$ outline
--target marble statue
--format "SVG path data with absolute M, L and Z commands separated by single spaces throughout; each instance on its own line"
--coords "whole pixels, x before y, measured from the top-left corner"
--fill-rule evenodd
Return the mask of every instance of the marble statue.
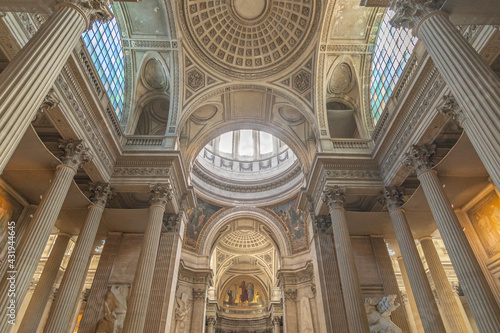
M 175 320 L 176 321 L 175 326 L 175 333 L 183 333 L 185 329 L 185 320 L 189 311 L 188 295 L 186 293 L 182 293 L 181 297 L 176 297 Z
M 104 317 L 98 322 L 97 326 L 96 333 L 120 333 L 122 330 L 126 312 L 127 310 L 127 298 L 129 291 L 129 285 L 113 285 L 106 295 L 104 307 Z
M 371 332 L 374 333 L 402 333 L 402 330 L 398 327 L 391 321 L 390 316 L 391 312 L 397 309 L 401 305 L 395 303 L 396 295 L 389 295 L 391 296 L 386 296 L 379 299 L 377 298 L 365 298 L 365 307 Z

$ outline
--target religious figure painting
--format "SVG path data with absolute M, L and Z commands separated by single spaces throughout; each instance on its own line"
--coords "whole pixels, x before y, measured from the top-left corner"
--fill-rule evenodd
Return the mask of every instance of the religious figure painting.
M 204 201 L 199 198 L 196 207 L 192 209 L 187 209 L 188 219 L 186 226 L 186 235 L 185 240 L 186 244 L 194 248 L 195 248 L 199 237 L 205 225 L 216 212 L 223 208 Z
M 240 278 L 232 280 L 225 288 L 225 289 L 221 296 L 220 305 L 224 308 L 226 313 L 260 313 L 260 310 L 265 307 L 264 294 L 263 290 L 260 284 L 254 279 L 249 277 L 245 278 Z
M 307 231 L 305 221 L 305 217 L 304 212 L 297 208 L 297 202 L 294 198 L 292 201 L 270 208 L 281 220 L 286 227 L 288 233 L 291 237 L 294 246 L 294 250 L 297 251 L 304 250 L 307 246 Z
M 492 191 L 484 197 L 467 212 L 469 218 L 487 254 L 490 258 L 500 253 L 500 199 L 495 191 Z

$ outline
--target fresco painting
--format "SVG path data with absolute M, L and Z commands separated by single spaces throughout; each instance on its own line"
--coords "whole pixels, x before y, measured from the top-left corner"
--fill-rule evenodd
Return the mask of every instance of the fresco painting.
M 205 225 L 216 212 L 223 208 L 222 207 L 211 204 L 200 199 L 198 199 L 196 208 L 191 209 L 187 209 L 188 219 L 186 226 L 185 239 L 185 244 L 195 249 L 200 235 Z
M 291 237 L 293 244 L 294 251 L 297 252 L 303 250 L 307 248 L 307 230 L 305 222 L 305 216 L 304 212 L 297 208 L 297 203 L 296 199 L 295 199 L 286 203 L 276 206 L 270 208 L 281 220 L 286 227 L 288 233 Z
M 260 284 L 254 279 L 248 277 L 246 278 L 239 278 L 232 281 L 226 286 L 219 303 L 225 313 L 250 313 L 248 314 L 260 313 L 265 308 L 266 300 L 265 294 Z
M 467 214 L 487 254 L 490 258 L 500 253 L 500 199 L 495 191 L 492 191 L 470 209 L 468 210 Z

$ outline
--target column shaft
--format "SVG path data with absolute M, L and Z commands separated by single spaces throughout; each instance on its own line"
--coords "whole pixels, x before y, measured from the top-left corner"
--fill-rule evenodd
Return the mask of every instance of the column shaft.
M 329 332 L 344 332 L 346 327 L 348 327 L 344 303 L 338 301 L 343 299 L 342 290 L 339 273 L 339 269 L 336 258 L 335 246 L 332 235 L 320 233 L 314 238 L 316 246 L 317 266 L 317 278 L 319 282 L 317 285 L 318 290 L 317 295 L 322 297 L 318 299 L 321 303 L 318 305 L 322 307 L 325 318 L 326 325 L 325 330 Z
M 25 234 L 17 252 L 15 266 L 16 274 L 16 304 L 20 305 L 29 287 L 30 282 L 34 274 L 48 238 L 57 218 L 76 171 L 74 168 L 62 164 L 57 167 L 54 179 L 50 185 L 38 207 L 34 216 L 31 224 Z M 9 297 L 2 297 L 0 300 L 0 332 L 8 332 L 8 327 L 7 306 L 9 302 Z M 7 279 L 10 275 L 8 270 L 0 283 L 0 292 L 7 296 L 10 285 Z
M 423 19 L 418 30 L 418 36 L 423 42 L 434 63 L 453 93 L 459 104 L 462 108 L 465 116 L 473 124 L 466 129 L 471 141 L 495 185 L 500 189 L 500 137 L 497 133 L 500 133 L 500 80 L 490 67 L 486 65 L 477 52 L 449 20 L 445 12 L 433 12 Z
M 50 315 L 45 326 L 45 330 L 49 332 L 64 332 L 71 323 L 74 306 L 80 296 L 81 292 L 82 284 L 85 279 L 90 256 L 99 225 L 104 209 L 101 205 L 94 204 L 90 206 L 87 216 L 78 238 L 61 283 Z
M 335 247 L 336 251 L 343 294 L 345 307 L 350 333 L 365 332 L 370 332 L 365 308 L 361 293 L 361 289 L 352 246 L 345 216 L 344 208 L 340 207 L 334 208 L 330 207 L 330 211 L 334 236 Z
M 410 283 L 404 262 L 402 257 L 398 257 L 398 265 L 399 265 L 403 281 L 407 295 L 409 304 L 411 309 L 412 316 L 413 316 L 417 332 L 423 332 L 423 327 L 418 310 L 413 292 Z
M 400 292 L 386 244 L 382 237 L 370 237 L 372 246 L 383 285 L 385 294 L 388 295 L 397 295 L 396 302 L 401 305 L 396 310 L 391 313 L 391 320 L 404 332 L 410 332 L 410 328 L 406 313 L 400 294 Z
M 390 210 L 390 216 L 393 224 L 400 249 L 406 269 L 408 277 L 422 323 L 425 332 L 446 332 L 443 321 L 442 320 L 433 294 L 417 249 L 409 226 L 403 210 L 399 208 Z
M 166 328 L 171 326 L 172 317 L 171 315 L 174 310 L 175 296 L 175 291 L 177 283 L 179 268 L 180 256 L 182 245 L 180 235 L 175 233 L 166 233 L 161 235 L 154 272 L 145 326 L 145 331 L 153 333 L 158 333 L 165 332 Z
M 165 210 L 165 206 L 153 205 L 150 208 L 149 217 L 139 258 L 133 285 L 130 293 L 129 302 L 123 329 L 123 333 L 133 333 L 142 332 L 144 327 L 154 270 L 161 232 L 163 214 Z
M 67 234 L 59 234 L 51 251 L 48 259 L 44 267 L 37 285 L 19 328 L 19 332 L 36 332 L 43 315 L 47 302 L 53 291 L 53 287 L 60 268 L 60 265 L 65 253 L 69 241 L 71 236 Z
M 55 81 L 80 36 L 84 32 L 86 25 L 86 18 L 73 7 L 65 5 L 59 7 L 49 19 L 41 27 L 39 31 L 35 34 L 0 75 L 0 173 L 2 173 L 15 149 L 19 143 L 40 105 Z
M 450 330 L 454 332 L 468 332 L 467 326 L 460 310 L 458 303 L 457 303 L 452 289 L 445 272 L 438 254 L 435 248 L 432 238 L 427 237 L 420 240 L 421 245 L 436 289 L 442 310 L 448 324 Z
M 463 231 L 456 215 L 440 183 L 435 171 L 430 170 L 418 173 L 418 176 L 439 230 L 448 252 L 461 286 L 466 296 L 472 312 L 476 320 L 478 327 L 481 332 L 500 332 L 500 308 L 491 291 L 469 243 Z
M 115 258 L 119 249 L 122 237 L 122 233 L 109 233 L 105 243 L 88 297 L 87 302 L 80 324 L 79 333 L 94 333 L 103 306 L 109 279 Z

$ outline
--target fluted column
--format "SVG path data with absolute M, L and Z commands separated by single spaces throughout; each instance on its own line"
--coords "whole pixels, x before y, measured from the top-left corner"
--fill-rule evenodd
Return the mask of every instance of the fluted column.
M 490 67 L 483 61 L 477 52 L 448 19 L 448 14 L 439 10 L 443 1 L 427 0 L 391 0 L 391 8 L 396 12 L 391 23 L 397 27 L 403 26 L 413 29 L 413 33 L 423 42 L 431 58 L 463 110 L 465 115 L 472 124 L 466 131 L 497 188 L 500 188 L 500 135 L 500 80 Z
M 207 318 L 207 333 L 215 333 L 215 330 L 216 318 L 211 316 Z
M 148 308 L 144 330 L 151 333 L 160 333 L 165 332 L 167 327 L 171 327 L 173 318 L 170 314 L 175 311 L 175 292 L 177 284 L 182 246 L 182 241 L 181 237 L 184 233 L 184 228 L 187 217 L 185 212 L 172 215 L 164 215 L 163 222 L 167 231 L 161 235 L 158 250 L 151 289 L 151 294 L 149 299 Z
M 403 200 L 404 193 L 403 189 L 395 187 L 389 187 L 384 189 L 383 196 L 389 212 L 406 269 L 408 277 L 422 323 L 425 332 L 446 332 L 444 324 L 440 316 L 439 310 L 433 294 L 417 249 L 407 220 L 404 211 L 401 207 Z
M 9 269 L 1 281 L 0 288 L 0 295 L 7 295 L 11 285 L 10 281 L 15 280 L 15 304 L 20 305 L 24 299 L 33 275 L 34 274 L 50 233 L 55 223 L 74 176 L 81 165 L 91 159 L 88 153 L 88 149 L 83 145 L 82 141 L 68 140 L 62 140 L 59 147 L 65 151 L 61 157 L 62 164 L 58 165 L 55 174 L 54 178 L 44 195 L 37 209 L 30 225 L 26 231 L 22 242 L 16 252 L 16 258 L 15 267 Z M 0 332 L 7 332 L 10 318 L 7 314 L 11 314 L 10 309 L 7 308 L 12 299 L 4 296 L 0 298 Z
M 398 284 L 394 272 L 392 264 L 386 244 L 383 237 L 370 236 L 372 247 L 384 289 L 384 293 L 387 295 L 396 295 L 396 302 L 401 305 L 396 310 L 391 313 L 391 320 L 404 332 L 410 332 L 410 328 L 405 309 L 402 301 Z
M 72 319 L 74 305 L 80 296 L 82 285 L 85 279 L 90 256 L 96 235 L 105 206 L 108 199 L 111 195 L 111 190 L 109 184 L 96 183 L 90 185 L 90 200 L 92 203 L 89 207 L 88 213 L 71 256 L 50 314 L 44 329 L 49 332 L 64 332 L 70 324 Z
M 154 270 L 161 233 L 162 222 L 167 202 L 171 200 L 170 187 L 166 185 L 159 184 L 150 186 L 151 203 L 148 220 L 145 233 L 132 288 L 130 294 L 127 311 L 122 333 L 133 333 L 142 332 L 144 327 Z
M 273 333 L 280 333 L 281 331 L 281 319 L 278 317 L 273 317 L 272 321 L 273 325 Z
M 122 236 L 122 232 L 109 232 L 106 240 L 94 277 L 85 308 L 83 313 L 78 332 L 81 333 L 94 333 L 101 311 L 103 307 L 109 279 L 115 258 L 118 252 L 121 242 Z
M 201 288 L 195 289 L 194 287 L 192 292 L 193 298 L 192 305 L 191 324 L 190 333 L 200 333 L 205 331 L 206 322 L 207 296 L 207 287 L 206 285 Z
M 441 308 L 448 324 L 450 330 L 454 332 L 468 332 L 466 323 L 463 317 L 444 269 L 431 237 L 425 237 L 419 240 L 427 262 L 436 290 L 440 302 Z
M 400 270 L 405 288 L 409 303 L 411 311 L 412 316 L 414 320 L 416 331 L 420 333 L 423 331 L 423 327 L 415 300 L 414 296 L 409 280 L 405 265 L 402 256 L 399 256 L 397 259 Z
M 61 262 L 64 256 L 71 234 L 59 233 L 47 261 L 44 266 L 42 273 L 26 311 L 20 326 L 19 332 L 36 332 L 45 309 L 48 300 L 51 295 L 56 278 L 59 271 Z
M 48 93 L 82 33 L 96 20 L 108 20 L 112 18 L 112 14 L 108 6 L 111 0 L 97 0 L 93 1 L 77 0 L 59 2 L 56 6 L 56 10 L 22 49 L 0 75 L 0 174 L 2 173 L 12 154 L 19 143 L 40 105 Z
M 314 265 L 316 281 L 318 303 L 318 314 L 324 317 L 324 323 L 319 324 L 325 332 L 344 332 L 347 325 L 346 313 L 343 301 L 339 302 L 342 298 L 342 290 L 333 237 L 331 234 L 326 234 L 326 231 L 332 226 L 331 220 L 328 216 L 322 217 L 317 217 L 311 214 L 312 219 L 316 225 L 315 230 L 314 241 L 317 265 Z
M 432 159 L 435 153 L 435 146 L 426 144 L 418 146 L 414 145 L 404 159 L 404 164 L 415 171 L 420 182 L 441 235 L 462 288 L 464 292 L 480 331 L 485 332 L 500 332 L 500 308 L 493 295 L 477 260 L 446 194 L 439 181 L 436 171 L 432 170 Z
M 362 299 L 361 288 L 353 251 L 344 210 L 345 196 L 345 189 L 336 186 L 323 192 L 323 201 L 328 204 L 331 216 L 335 246 L 341 282 L 348 325 L 350 333 L 365 332 L 370 332 L 364 302 Z

